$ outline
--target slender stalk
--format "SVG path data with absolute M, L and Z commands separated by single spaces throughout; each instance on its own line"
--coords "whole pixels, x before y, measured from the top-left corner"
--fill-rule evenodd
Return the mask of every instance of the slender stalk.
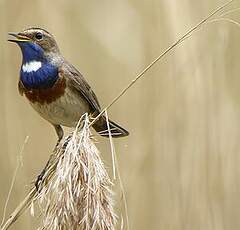
M 131 87 L 152 67 L 160 60 L 164 57 L 171 51 L 176 47 L 179 45 L 186 39 L 194 32 L 198 29 L 210 19 L 227 6 L 235 0 L 232 0 L 224 4 L 216 9 L 205 18 L 203 19 L 198 23 L 190 29 L 181 37 L 170 46 L 164 51 L 154 60 L 137 75 L 112 101 L 99 113 L 89 125 L 90 126 L 92 126 L 105 112 L 108 109 L 124 95 L 128 90 Z

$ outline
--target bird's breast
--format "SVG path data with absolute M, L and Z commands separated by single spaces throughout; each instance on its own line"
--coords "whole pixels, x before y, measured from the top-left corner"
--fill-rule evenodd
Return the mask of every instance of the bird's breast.
M 43 118 L 47 120 L 53 124 L 57 124 L 70 127 L 74 127 L 75 126 L 82 115 L 87 112 L 89 113 L 90 111 L 90 107 L 87 101 L 82 97 L 78 95 L 73 92 L 67 87 L 66 88 L 64 94 L 56 99 L 49 103 L 32 102 L 30 99 L 30 103 L 32 106 Z
M 21 94 L 25 94 L 26 98 L 32 103 L 47 104 L 49 104 L 55 101 L 64 95 L 66 86 L 66 80 L 63 78 L 59 78 L 52 87 L 48 88 L 32 89 L 31 88 L 29 89 L 24 86 L 21 80 L 19 82 L 19 91 Z
M 27 88 L 20 78 L 19 85 L 19 93 L 24 94 L 29 101 L 32 107 L 45 119 L 53 124 L 66 126 L 71 127 L 75 126 L 82 115 L 87 112 L 88 113 L 92 112 L 89 104 L 87 100 L 82 95 L 77 92 L 73 91 L 68 85 L 68 79 L 63 76 L 60 68 L 58 78 L 54 84 L 50 87 L 40 88 Z M 36 64 L 35 66 L 31 66 L 31 71 L 33 68 L 37 69 Z M 34 72 L 36 74 L 42 67 Z M 30 68 L 28 65 L 26 68 Z

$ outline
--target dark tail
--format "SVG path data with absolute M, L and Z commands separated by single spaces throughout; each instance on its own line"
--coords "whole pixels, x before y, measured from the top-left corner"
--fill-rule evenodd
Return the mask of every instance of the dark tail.
M 100 119 L 93 124 L 93 128 L 102 136 L 105 137 L 109 137 L 109 132 L 107 122 L 105 117 L 103 115 Z M 128 136 L 129 134 L 129 132 L 114 122 L 109 120 L 109 125 L 112 137 L 115 138 Z

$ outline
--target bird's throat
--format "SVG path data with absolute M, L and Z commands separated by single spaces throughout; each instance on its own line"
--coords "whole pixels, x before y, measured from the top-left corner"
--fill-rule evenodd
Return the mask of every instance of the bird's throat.
M 21 70 L 20 73 L 20 78 L 23 84 L 26 88 L 33 89 L 44 89 L 51 88 L 54 84 L 58 78 L 58 68 L 51 64 L 51 63 L 33 60 L 22 64 Z
M 48 60 L 43 49 L 38 45 L 34 43 L 28 42 L 21 42 L 19 43 L 18 43 L 21 49 L 23 58 L 22 60 L 22 64 L 20 72 L 20 79 L 24 86 L 29 89 L 47 89 L 52 87 L 56 81 L 58 77 L 58 68 L 54 65 L 52 64 L 50 60 Z
M 40 61 L 29 61 L 31 62 L 27 62 L 22 65 L 22 71 L 25 73 L 35 72 L 39 70 L 42 66 L 42 62 Z

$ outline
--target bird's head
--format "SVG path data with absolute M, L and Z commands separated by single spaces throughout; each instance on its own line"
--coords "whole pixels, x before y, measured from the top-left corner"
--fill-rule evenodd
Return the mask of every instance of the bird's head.
M 63 58 L 60 54 L 57 44 L 54 38 L 50 33 L 45 30 L 38 28 L 29 28 L 17 33 L 8 33 L 15 38 L 13 39 L 9 39 L 8 41 L 17 43 L 20 47 L 22 52 L 22 63 L 20 71 L 20 78 L 22 82 L 25 87 L 33 89 L 46 88 L 52 87 L 58 78 L 58 68 L 61 64 L 63 62 Z
M 14 39 L 9 39 L 8 41 L 17 43 L 20 47 L 22 51 L 23 59 L 23 63 L 26 63 L 34 60 L 37 61 L 43 61 L 48 59 L 52 59 L 55 56 L 59 55 L 59 49 L 56 42 L 54 38 L 50 33 L 43 29 L 39 28 L 29 28 L 17 33 L 10 33 L 8 34 L 14 37 Z

